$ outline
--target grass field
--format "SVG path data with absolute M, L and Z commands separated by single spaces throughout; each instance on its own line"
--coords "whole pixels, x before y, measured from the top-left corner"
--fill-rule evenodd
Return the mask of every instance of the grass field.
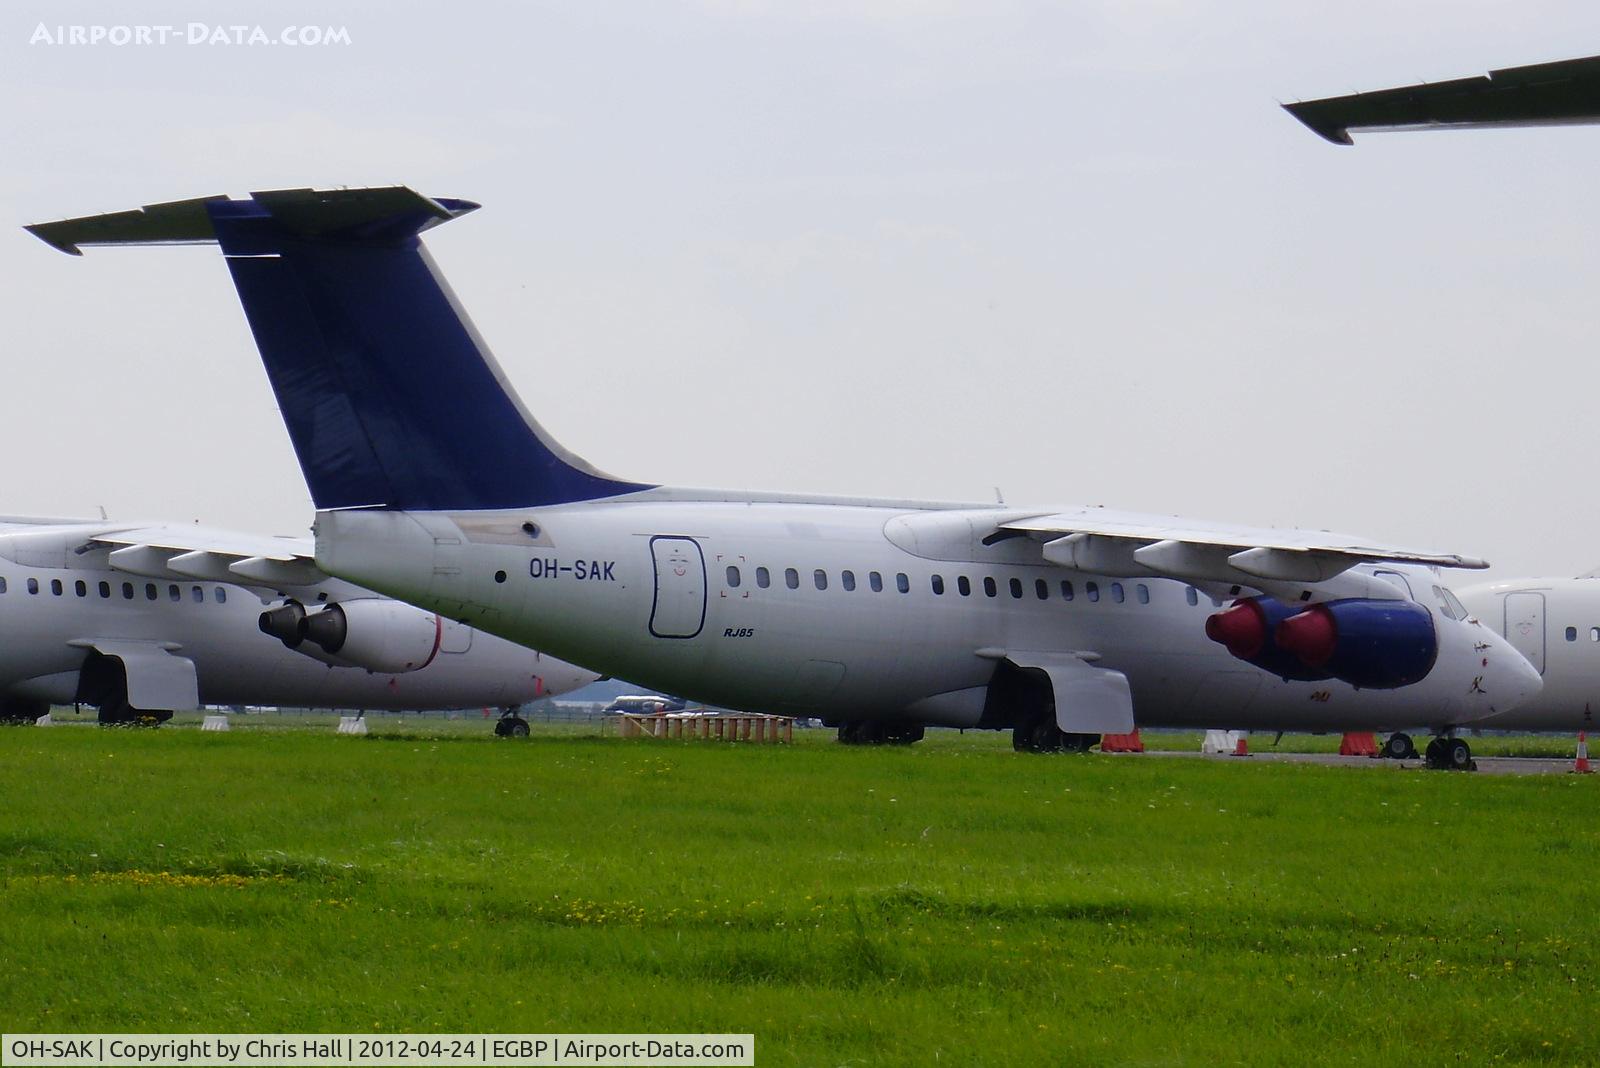
M 759 1065 L 899 1064 L 1600 1062 L 1600 776 L 1500 777 L 1202 760 L 1019 756 L 998 736 L 939 734 L 911 749 L 845 749 L 813 737 L 791 748 L 622 740 L 558 733 L 496 743 L 478 722 L 416 722 L 362 739 L 306 730 L 0 730 L 0 1027 L 7 1031 L 754 1031 Z

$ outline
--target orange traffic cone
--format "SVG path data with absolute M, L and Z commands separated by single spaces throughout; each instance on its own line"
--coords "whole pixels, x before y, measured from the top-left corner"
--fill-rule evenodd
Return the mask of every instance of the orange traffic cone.
M 1247 737 L 1242 731 L 1237 741 L 1233 756 L 1244 757 L 1250 755 L 1248 750 Z
M 1103 753 L 1121 752 L 1126 753 L 1144 753 L 1144 747 L 1137 727 L 1131 734 L 1111 735 L 1103 735 L 1101 742 L 1101 749 Z
M 1578 737 L 1576 755 L 1573 773 L 1586 774 L 1592 773 L 1587 747 L 1586 732 L 1580 731 Z
M 1379 753 L 1373 732 L 1346 732 L 1342 737 L 1339 754 L 1345 756 L 1377 757 Z

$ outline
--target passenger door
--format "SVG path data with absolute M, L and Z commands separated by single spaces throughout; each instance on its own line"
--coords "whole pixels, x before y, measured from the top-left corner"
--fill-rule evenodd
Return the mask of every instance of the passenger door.
M 1535 668 L 1540 674 L 1544 674 L 1546 657 L 1545 598 L 1542 593 L 1528 592 L 1515 592 L 1506 594 L 1504 608 L 1505 615 L 1504 634 L 1507 639 Z
M 685 639 L 697 636 L 703 627 L 706 613 L 707 579 L 703 552 L 694 539 L 680 536 L 653 536 L 650 541 L 655 573 L 655 594 L 649 625 L 651 635 L 660 638 Z

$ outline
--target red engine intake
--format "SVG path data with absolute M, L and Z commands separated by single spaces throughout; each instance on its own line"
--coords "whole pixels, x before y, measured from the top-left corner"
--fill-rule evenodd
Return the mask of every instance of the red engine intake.
M 1236 601 L 1232 606 L 1207 618 L 1205 632 L 1208 638 L 1225 646 L 1231 655 L 1285 679 L 1313 681 L 1329 678 L 1331 673 L 1283 648 L 1278 636 L 1284 623 L 1295 617 L 1296 608 L 1270 597 L 1254 597 Z

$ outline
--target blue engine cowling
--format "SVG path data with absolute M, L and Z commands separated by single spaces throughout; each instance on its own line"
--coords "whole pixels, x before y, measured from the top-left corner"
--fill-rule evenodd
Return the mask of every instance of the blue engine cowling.
M 1431 670 L 1438 655 L 1438 635 L 1432 614 L 1420 605 L 1407 600 L 1349 599 L 1316 604 L 1278 623 L 1273 631 L 1276 645 L 1308 669 L 1321 670 L 1359 689 L 1397 689 L 1421 681 Z
M 1270 597 L 1258 596 L 1235 601 L 1229 608 L 1208 617 L 1205 629 L 1208 637 L 1225 646 L 1233 656 L 1287 680 L 1315 681 L 1333 677 L 1330 671 L 1309 665 L 1293 653 L 1282 648 L 1275 637 L 1279 625 L 1298 613 L 1301 609 Z

